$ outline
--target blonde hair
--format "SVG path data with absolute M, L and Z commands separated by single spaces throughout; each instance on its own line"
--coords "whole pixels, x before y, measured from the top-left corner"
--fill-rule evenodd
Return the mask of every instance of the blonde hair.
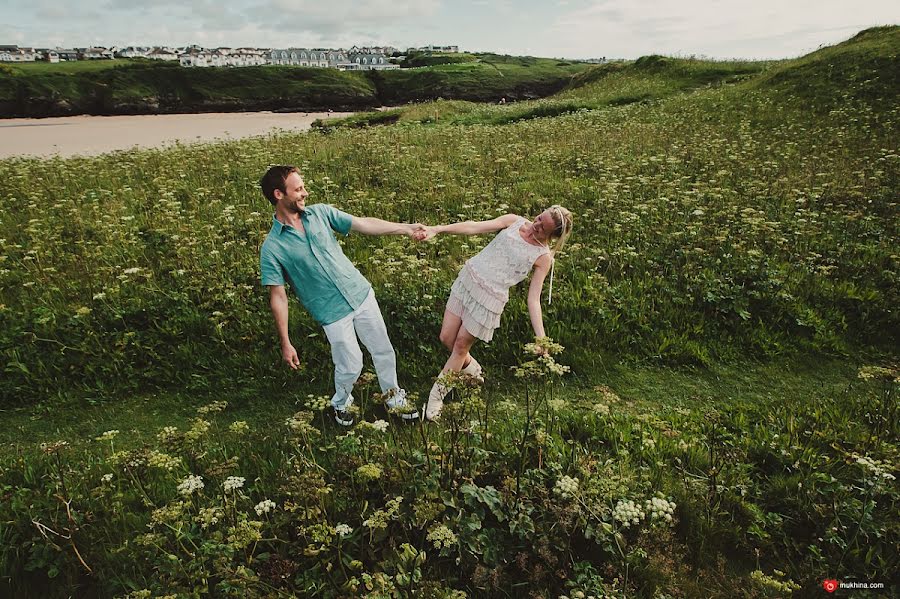
M 556 203 L 548 208 L 552 215 L 553 220 L 556 227 L 553 234 L 551 234 L 551 239 L 555 237 L 555 242 L 551 251 L 551 271 L 548 304 L 552 304 L 553 279 L 556 254 L 562 250 L 572 230 L 573 221 L 572 212 Z
M 573 219 L 571 212 L 567 209 L 557 204 L 548 207 L 553 217 L 554 223 L 556 227 L 553 234 L 551 234 L 551 239 L 555 237 L 555 242 L 553 245 L 552 252 L 554 256 L 562 250 L 566 242 L 572 231 Z

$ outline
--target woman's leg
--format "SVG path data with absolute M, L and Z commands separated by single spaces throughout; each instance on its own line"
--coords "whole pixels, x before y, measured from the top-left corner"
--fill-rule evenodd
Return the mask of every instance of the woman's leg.
M 443 406 L 443 400 L 449 390 L 443 383 L 443 375 L 450 370 L 460 371 L 469 357 L 469 351 L 477 338 L 467 331 L 464 326 L 460 326 L 452 346 L 451 354 L 431 390 L 424 411 L 425 419 L 434 420 L 439 416 Z
M 445 309 L 444 317 L 440 334 L 440 342 L 452 353 L 454 345 L 462 327 L 462 321 L 461 317 L 450 311 Z M 472 357 L 468 356 L 461 370 L 470 365 Z M 480 366 L 478 375 L 480 375 Z
M 453 343 L 450 356 L 441 372 L 442 374 L 450 370 L 461 371 L 469 360 L 469 351 L 477 339 L 463 326 L 460 326 L 456 338 Z
M 440 341 L 448 350 L 452 352 L 454 343 L 462 323 L 462 318 L 449 310 L 445 309 L 440 335 Z

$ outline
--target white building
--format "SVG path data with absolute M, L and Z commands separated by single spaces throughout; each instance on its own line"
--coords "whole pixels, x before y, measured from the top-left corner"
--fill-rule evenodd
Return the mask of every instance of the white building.
M 437 45 L 430 45 L 419 48 L 417 50 L 429 52 L 452 53 L 458 53 L 460 48 L 456 45 L 439 46 Z
M 169 48 L 155 48 L 146 55 L 146 58 L 157 60 L 174 61 L 179 61 L 179 53 Z
M 119 50 L 115 54 L 116 56 L 122 58 L 146 58 L 153 48 L 149 47 L 140 47 L 130 46 Z
M 266 61 L 266 51 L 249 48 L 241 48 L 237 49 L 225 48 L 219 48 L 214 50 L 194 49 L 179 55 L 179 61 L 182 66 L 189 67 L 213 67 L 232 66 L 236 67 L 264 65 Z
M 381 54 L 349 54 L 349 64 L 344 66 L 341 70 L 385 70 L 400 69 L 399 65 L 393 63 L 385 56 Z
M 82 54 L 82 60 L 93 60 L 114 59 L 114 53 L 110 50 L 100 47 L 92 47 L 90 48 L 85 48 Z
M 0 62 L 33 62 L 39 58 L 34 48 L 21 48 L 16 45 L 6 45 L 4 46 L 0 46 Z
M 316 49 L 296 48 L 289 48 L 287 49 L 274 49 L 269 52 L 269 63 L 277 65 L 285 65 L 319 67 L 326 67 L 333 66 L 330 61 L 345 63 L 346 55 L 342 50 Z

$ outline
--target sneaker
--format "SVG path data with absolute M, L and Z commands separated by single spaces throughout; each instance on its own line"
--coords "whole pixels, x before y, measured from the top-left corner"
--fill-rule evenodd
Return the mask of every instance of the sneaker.
M 466 374 L 474 378 L 479 384 L 483 384 L 485 381 L 483 374 L 483 370 L 480 364 L 474 359 L 476 358 L 470 356 L 470 362 L 460 371 L 464 374 Z
M 348 409 L 342 410 L 334 407 L 334 416 L 335 420 L 339 425 L 347 427 L 354 425 L 354 417 L 352 413 Z
M 393 394 L 385 402 L 387 408 L 390 413 L 395 413 L 405 420 L 415 420 L 419 418 L 419 413 L 415 408 L 411 406 L 407 400 L 407 394 L 406 390 L 400 388 L 395 390 Z
M 351 407 L 353 403 L 353 399 L 351 395 L 341 408 L 333 406 L 335 420 L 339 425 L 347 427 L 352 426 L 355 420 L 351 411 Z
M 440 375 L 430 391 L 427 402 L 423 407 L 422 411 L 425 419 L 430 421 L 434 421 L 438 419 L 442 410 L 445 396 L 449 393 L 449 389 L 443 385 L 443 379 Z

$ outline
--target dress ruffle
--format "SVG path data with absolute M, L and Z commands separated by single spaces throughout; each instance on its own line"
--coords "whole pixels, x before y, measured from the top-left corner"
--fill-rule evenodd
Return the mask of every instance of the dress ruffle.
M 462 270 L 451 288 L 450 296 L 447 303 L 447 309 L 461 318 L 463 325 L 469 333 L 481 340 L 487 342 L 491 341 L 494 331 L 499 327 L 502 312 L 508 300 L 508 293 L 501 293 L 486 286 L 484 282 L 467 264 Z

